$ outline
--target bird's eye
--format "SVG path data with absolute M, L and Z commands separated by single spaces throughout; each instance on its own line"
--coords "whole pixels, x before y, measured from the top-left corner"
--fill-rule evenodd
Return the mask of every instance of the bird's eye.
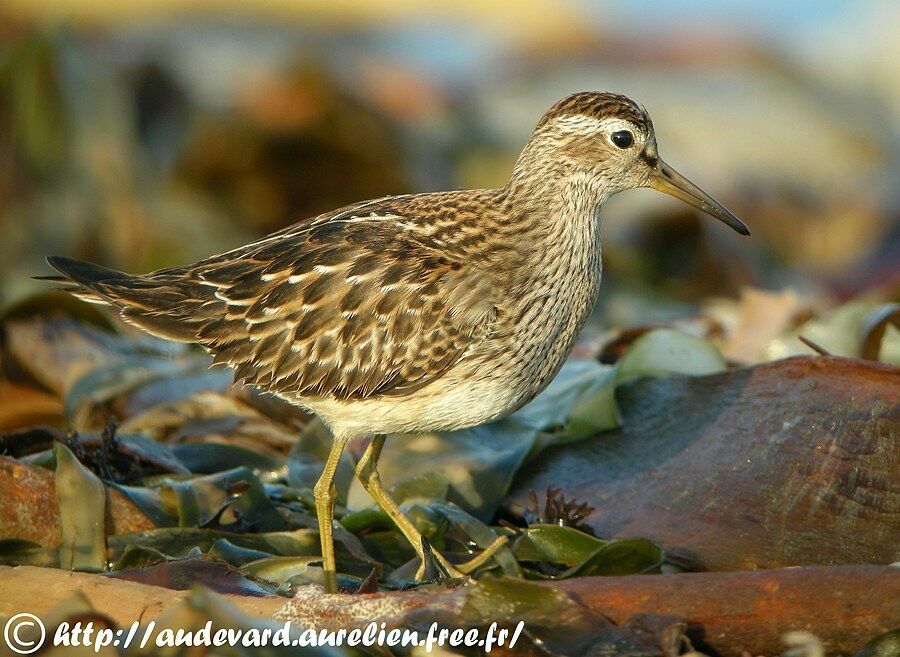
M 621 149 L 626 149 L 633 145 L 634 141 L 633 135 L 628 130 L 623 130 L 612 133 L 611 138 L 612 143 L 617 147 Z

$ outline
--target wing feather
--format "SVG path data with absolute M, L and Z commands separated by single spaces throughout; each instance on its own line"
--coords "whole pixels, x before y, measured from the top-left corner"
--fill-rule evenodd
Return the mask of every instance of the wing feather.
M 408 392 L 439 378 L 473 346 L 489 334 L 497 314 L 493 288 L 484 276 L 443 253 L 419 236 L 410 235 L 377 215 L 357 222 L 345 215 L 341 221 L 293 232 L 175 271 L 167 269 L 167 276 L 195 283 L 191 291 L 202 290 L 210 307 L 203 322 L 187 316 L 178 321 L 196 323 L 196 341 L 215 355 L 216 362 L 229 364 L 244 381 L 287 395 L 298 397 L 327 396 L 350 399 Z
M 49 258 L 51 264 L 76 286 L 70 290 L 92 301 L 118 306 L 125 320 L 161 337 L 199 344 L 214 355 L 215 362 L 232 366 L 237 377 L 275 392 L 298 398 L 321 396 L 350 399 L 409 392 L 439 378 L 493 331 L 497 318 L 496 292 L 485 275 L 450 255 L 424 230 L 416 230 L 416 219 L 398 211 L 406 196 L 361 203 L 275 233 L 253 244 L 186 266 L 135 276 L 67 258 Z

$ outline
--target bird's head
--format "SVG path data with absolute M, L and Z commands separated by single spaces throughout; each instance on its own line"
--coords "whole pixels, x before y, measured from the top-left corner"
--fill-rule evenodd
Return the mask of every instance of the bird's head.
M 517 174 L 539 178 L 550 173 L 587 185 L 600 202 L 612 195 L 625 190 L 640 187 L 650 187 L 680 199 L 725 223 L 744 236 L 750 234 L 747 226 L 720 203 L 676 171 L 659 157 L 653 124 L 646 110 L 626 96 L 605 92 L 580 92 L 560 100 L 547 111 L 538 124 L 517 165 Z

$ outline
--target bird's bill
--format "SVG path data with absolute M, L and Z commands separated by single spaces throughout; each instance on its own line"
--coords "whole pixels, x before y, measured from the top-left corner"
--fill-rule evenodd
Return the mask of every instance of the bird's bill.
M 664 162 L 660 160 L 651 178 L 649 186 L 659 191 L 679 199 L 723 222 L 742 235 L 750 235 L 748 226 L 719 202 Z

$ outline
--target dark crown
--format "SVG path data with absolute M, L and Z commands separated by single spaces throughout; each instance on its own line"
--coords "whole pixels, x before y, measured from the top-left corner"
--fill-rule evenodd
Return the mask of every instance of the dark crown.
M 608 92 L 580 92 L 568 96 L 555 103 L 544 115 L 538 124 L 538 128 L 551 120 L 559 117 L 573 115 L 582 115 L 594 118 L 606 118 L 611 117 L 620 118 L 631 122 L 644 132 L 649 133 L 652 129 L 652 123 L 648 114 L 645 109 L 624 95 Z

